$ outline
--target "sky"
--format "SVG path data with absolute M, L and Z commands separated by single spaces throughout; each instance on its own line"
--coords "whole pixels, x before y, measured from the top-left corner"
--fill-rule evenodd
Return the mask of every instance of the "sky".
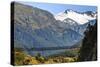
M 80 12 L 91 11 L 96 12 L 97 11 L 97 7 L 95 6 L 88 6 L 78 5 L 64 4 L 58 4 L 48 3 L 44 3 L 30 2 L 19 2 L 21 3 L 35 7 L 45 10 L 49 11 L 50 12 L 54 15 L 55 15 L 68 9 L 69 9 Z

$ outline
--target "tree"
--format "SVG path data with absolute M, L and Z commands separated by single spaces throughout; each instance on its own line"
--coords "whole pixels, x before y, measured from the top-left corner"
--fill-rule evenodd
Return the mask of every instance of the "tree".
M 97 19 L 96 22 L 94 25 L 91 25 L 89 24 L 86 31 L 84 33 L 85 35 L 83 40 L 82 47 L 80 49 L 79 58 L 78 56 L 78 61 L 90 61 L 97 60 Z

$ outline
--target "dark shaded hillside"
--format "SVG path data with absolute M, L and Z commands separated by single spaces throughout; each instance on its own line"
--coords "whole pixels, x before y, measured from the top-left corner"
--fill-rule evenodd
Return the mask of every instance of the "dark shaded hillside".
M 88 27 L 84 34 L 85 34 L 85 37 L 84 37 L 82 46 L 80 50 L 80 53 L 78 61 L 90 61 L 97 60 L 97 19 L 95 25 L 90 26 L 92 25 L 88 25 Z

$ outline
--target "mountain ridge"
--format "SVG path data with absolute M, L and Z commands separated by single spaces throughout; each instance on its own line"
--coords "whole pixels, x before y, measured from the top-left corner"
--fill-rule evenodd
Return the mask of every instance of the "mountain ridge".
M 74 20 L 75 21 L 79 24 L 83 24 L 89 22 L 89 20 L 97 19 L 96 18 L 95 14 L 96 15 L 97 14 L 91 11 L 82 12 L 78 12 L 70 9 L 67 10 L 66 10 L 63 12 L 61 12 L 56 15 L 55 14 L 55 19 L 58 20 L 62 21 L 63 22 L 64 21 L 65 23 L 65 19 L 69 18 Z
M 28 8 L 27 9 L 27 5 L 20 4 L 16 4 L 15 2 L 14 7 L 15 5 L 14 26 L 14 47 L 17 48 L 24 48 L 25 52 L 26 52 L 30 55 L 34 55 L 39 52 L 38 51 L 34 52 L 36 51 L 29 51 L 27 50 L 33 48 L 37 47 L 35 48 L 52 47 L 57 47 L 57 48 L 65 46 L 71 47 L 72 46 L 78 42 L 83 38 L 83 34 L 79 33 L 77 30 L 79 29 L 75 29 L 74 31 L 74 27 L 77 28 L 77 24 L 76 26 L 71 25 L 64 23 L 63 23 L 60 21 L 56 20 L 52 14 L 50 12 L 42 10 L 42 9 L 32 7 Z M 53 54 L 65 51 L 65 48 L 64 50 L 50 51 L 39 51 L 42 55 L 46 56 L 47 55 Z M 82 30 L 85 28 L 86 30 L 87 25 L 84 25 L 80 26 L 78 25 Z M 83 33 L 85 31 L 81 32 Z M 83 26 L 83 29 L 82 27 Z M 48 54 L 49 53 L 51 54 Z

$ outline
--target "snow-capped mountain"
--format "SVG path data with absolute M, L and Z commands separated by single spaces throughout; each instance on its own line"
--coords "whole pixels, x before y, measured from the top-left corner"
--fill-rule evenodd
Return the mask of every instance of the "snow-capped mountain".
M 83 36 L 84 36 L 84 32 L 86 29 L 89 23 L 92 25 L 93 24 L 94 24 L 96 19 L 97 13 L 91 12 L 93 11 L 79 12 L 69 9 L 66 10 L 62 12 L 61 12 L 55 16 L 55 19 L 59 22 L 58 25 L 60 22 L 60 25 L 64 24 L 63 25 L 62 27 L 66 27 L 71 29 L 77 32 Z
M 55 14 L 55 19 L 58 20 L 63 21 L 61 22 L 69 23 L 69 21 L 72 25 L 73 24 L 77 22 L 79 25 L 84 24 L 92 20 L 96 19 L 96 13 L 91 12 L 93 11 L 82 12 L 82 13 L 68 9 L 69 10 L 66 10 L 57 14 L 56 16 Z

